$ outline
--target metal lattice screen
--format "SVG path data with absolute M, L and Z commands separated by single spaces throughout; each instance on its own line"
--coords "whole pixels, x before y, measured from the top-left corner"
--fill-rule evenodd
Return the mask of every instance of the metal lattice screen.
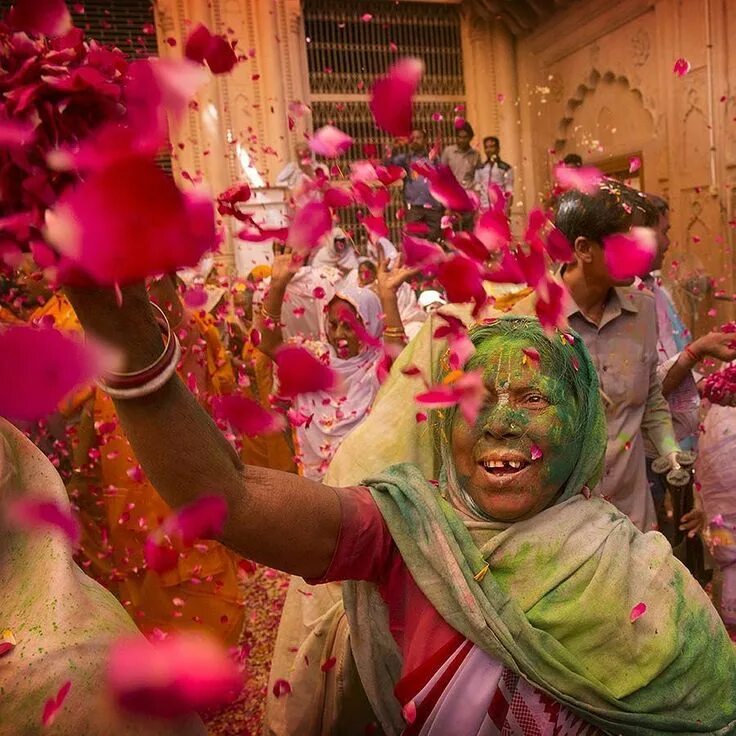
M 158 55 L 158 50 L 154 22 L 153 6 L 151 0 L 81 0 L 77 2 L 67 2 L 75 26 L 83 30 L 87 39 L 93 39 L 107 45 L 118 47 L 128 59 L 145 58 Z M 157 159 L 158 164 L 170 174 L 172 170 L 170 153 L 166 152 L 161 154 Z M 0 0 L 0 17 L 4 15 L 12 4 L 11 0 Z
M 415 100 L 414 124 L 427 130 L 431 140 L 447 141 L 452 138 L 454 116 L 465 104 L 459 12 L 458 6 L 411 2 L 398 4 L 378 0 L 346 3 L 335 0 L 304 0 L 303 6 L 310 88 L 310 101 L 315 129 L 327 124 L 335 125 L 356 141 L 343 158 L 336 161 L 337 177 L 348 175 L 350 162 L 362 158 L 381 158 L 391 142 L 390 136 L 377 128 L 368 107 L 368 92 L 375 78 L 384 73 L 394 61 L 403 56 L 416 56 L 425 62 L 425 75 Z M 401 204 L 400 188 L 396 187 L 386 216 L 394 241 L 399 237 L 396 213 Z M 356 209 L 341 210 L 343 225 L 355 233 L 357 241 L 364 238 L 357 225 Z

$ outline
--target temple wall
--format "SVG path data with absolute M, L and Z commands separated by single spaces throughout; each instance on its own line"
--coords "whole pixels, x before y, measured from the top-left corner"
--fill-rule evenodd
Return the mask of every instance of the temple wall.
M 668 197 L 672 210 L 672 246 L 668 262 L 679 266 L 664 274 L 691 324 L 698 332 L 734 316 L 732 304 L 714 299 L 714 290 L 707 290 L 703 275 L 716 279 L 715 289 L 733 293 L 733 229 L 727 223 L 734 218 L 736 171 L 736 100 L 733 91 L 736 80 L 736 49 L 727 41 L 736 37 L 736 3 L 720 0 L 626 0 L 614 4 L 606 0 L 592 0 L 571 5 L 517 44 L 522 130 L 523 169 L 527 208 L 550 186 L 552 162 L 571 152 L 579 153 L 587 163 L 619 170 L 632 154 L 642 157 L 641 188 Z M 691 63 L 691 72 L 682 78 L 673 73 L 674 61 L 682 56 Z M 717 311 L 711 318 L 706 315 L 713 307 Z M 693 324 L 696 312 L 701 317 Z

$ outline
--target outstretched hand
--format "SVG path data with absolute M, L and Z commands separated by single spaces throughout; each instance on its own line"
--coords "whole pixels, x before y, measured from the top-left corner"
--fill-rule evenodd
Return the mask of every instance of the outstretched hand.
M 401 285 L 421 273 L 421 269 L 417 268 L 411 268 L 404 266 L 404 259 L 402 254 L 397 255 L 392 268 L 389 271 L 389 265 L 382 247 L 378 244 L 378 260 L 376 282 L 377 288 L 379 295 L 388 295 L 395 294 Z
M 274 246 L 274 254 L 272 266 L 271 279 L 272 285 L 281 286 L 286 286 L 293 278 L 299 269 L 301 264 L 295 259 L 291 249 L 282 244 L 278 244 Z

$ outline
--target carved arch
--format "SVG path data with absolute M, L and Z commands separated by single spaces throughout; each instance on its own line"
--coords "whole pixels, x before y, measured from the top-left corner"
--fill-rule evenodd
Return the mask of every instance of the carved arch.
M 608 70 L 602 73 L 593 67 L 586 77 L 577 87 L 572 95 L 566 102 L 564 112 L 557 125 L 556 137 L 553 148 L 557 151 L 563 150 L 569 137 L 569 127 L 574 122 L 575 112 L 595 91 L 601 83 L 622 83 L 638 100 L 643 110 L 650 116 L 653 128 L 657 129 L 657 112 L 652 104 L 648 104 L 638 84 L 633 84 L 627 75 L 617 74 L 613 70 Z

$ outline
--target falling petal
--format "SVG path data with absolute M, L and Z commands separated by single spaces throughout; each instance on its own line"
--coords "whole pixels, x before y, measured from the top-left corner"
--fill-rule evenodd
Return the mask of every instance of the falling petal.
M 442 248 L 436 243 L 422 239 L 407 236 L 403 238 L 402 247 L 406 266 L 412 268 L 421 268 L 426 271 L 428 268 L 437 266 L 445 260 L 446 255 Z
M 537 317 L 544 328 L 549 331 L 564 325 L 564 288 L 554 281 L 548 278 L 543 284 L 543 289 L 537 284 L 537 299 L 535 305 L 535 312 Z
M 415 701 L 411 700 L 402 707 L 402 716 L 406 722 L 406 723 L 411 725 L 415 722 L 417 714 L 417 710 Z
M 325 202 L 313 201 L 298 209 L 290 226 L 288 236 L 285 244 L 299 254 L 305 254 L 321 244 L 321 239 L 332 229 L 332 216 Z
M 72 19 L 64 0 L 15 0 L 8 16 L 8 21 L 13 28 L 30 33 L 44 35 L 52 37 L 62 36 L 72 29 Z
M 79 523 L 68 505 L 42 499 L 24 498 L 10 503 L 7 514 L 9 519 L 15 526 L 31 531 L 50 527 L 59 531 L 66 537 L 71 547 L 76 548 L 79 542 L 81 532 Z
M 192 309 L 197 310 L 205 306 L 208 300 L 208 294 L 204 287 L 200 286 L 196 286 L 184 292 L 183 300 L 186 306 Z
M 94 172 L 69 194 L 63 197 L 53 213 L 47 213 L 47 237 L 66 257 L 102 285 L 125 284 L 153 275 L 197 265 L 204 253 L 216 246 L 216 238 L 212 200 L 200 193 L 180 191 L 172 179 L 152 161 L 144 158 L 132 158 L 119 161 L 101 171 Z
M 167 718 L 176 718 L 198 710 L 224 705 L 233 701 L 242 689 L 243 677 L 223 646 L 218 642 L 200 634 L 176 633 L 154 642 L 149 642 L 139 636 L 122 638 L 113 644 L 108 661 L 107 680 L 112 695 L 118 706 L 127 711 L 147 716 Z
M 54 722 L 58 713 L 62 707 L 65 700 L 71 688 L 71 681 L 66 681 L 61 687 L 55 697 L 50 698 L 45 702 L 42 714 L 42 726 L 51 726 Z
M 387 76 L 378 79 L 373 85 L 369 105 L 377 126 L 394 136 L 410 136 L 412 128 L 413 97 L 420 83 L 425 65 L 420 59 L 412 58 L 406 58 L 399 61 L 392 66 Z
M 527 358 L 535 364 L 539 364 L 540 360 L 540 355 L 538 351 L 534 348 L 527 347 L 522 349 L 522 351 Z
M 231 187 L 217 197 L 217 205 L 218 213 L 224 216 L 232 216 L 242 221 L 249 221 L 251 216 L 240 213 L 238 205 L 247 202 L 250 198 L 252 193 L 249 185 L 243 182 L 241 182 Z
M 649 271 L 657 252 L 657 242 L 656 233 L 651 228 L 641 227 L 634 227 L 627 233 L 620 233 L 608 236 L 603 238 L 603 248 L 606 267 L 611 276 L 618 281 L 646 275 Z
M 326 125 L 316 131 L 309 140 L 309 145 L 312 151 L 327 158 L 336 158 L 346 151 L 352 145 L 353 141 L 351 137 L 332 125 Z
M 488 298 L 483 285 L 483 273 L 479 264 L 460 253 L 456 253 L 448 258 L 439 265 L 437 277 L 445 290 L 449 301 L 455 303 L 464 303 L 475 302 L 474 314 L 478 312 Z
M 22 147 L 33 141 L 34 136 L 34 129 L 30 122 L 9 120 L 0 120 L 0 149 L 17 148 Z
M 215 397 L 212 403 L 215 416 L 223 419 L 229 423 L 236 432 L 251 437 L 272 434 L 282 431 L 286 426 L 286 421 L 282 415 L 269 411 L 256 402 L 246 397 L 235 394 Z
M 679 77 L 683 77 L 688 74 L 691 68 L 689 61 L 684 58 L 679 58 L 674 62 L 673 72 Z
M 329 391 L 337 386 L 337 376 L 331 368 L 318 360 L 306 349 L 295 345 L 283 345 L 278 350 L 275 356 L 279 386 L 279 393 L 286 397 L 292 397 L 304 393 L 319 391 Z
M 540 460 L 543 456 L 542 450 L 535 444 L 533 444 L 530 449 L 530 455 L 532 460 Z
M 475 204 L 468 195 L 467 191 L 462 187 L 449 167 L 441 164 L 435 167 L 425 162 L 416 162 L 412 164 L 412 169 L 422 176 L 426 177 L 429 183 L 429 189 L 432 196 L 448 209 L 458 212 L 472 212 L 475 208 Z
M 4 656 L 14 649 L 17 644 L 17 642 L 11 629 L 4 629 L 0 635 L 0 657 Z
M 273 695 L 277 698 L 290 694 L 292 689 L 290 683 L 286 680 L 282 679 L 278 679 L 274 684 L 273 689 Z
M 590 166 L 576 167 L 569 167 L 562 164 L 555 166 L 554 173 L 555 179 L 560 187 L 564 190 L 578 190 L 585 194 L 591 195 L 597 192 L 600 184 L 603 178 L 603 173 L 596 168 Z
M 190 32 L 185 44 L 185 57 L 201 64 L 206 62 L 213 74 L 223 74 L 229 72 L 237 63 L 237 57 L 231 43 L 223 36 L 212 34 L 207 27 L 200 23 Z
M 632 156 L 629 160 L 629 173 L 634 173 L 638 171 L 641 167 L 642 163 L 641 158 L 637 156 Z
M 321 666 L 321 672 L 328 672 L 333 669 L 336 663 L 336 657 L 333 656 L 326 660 Z
M 647 612 L 647 608 L 646 603 L 640 602 L 631 609 L 630 616 L 630 622 L 633 623 Z
M 52 413 L 69 393 L 92 380 L 101 368 L 100 354 L 89 345 L 53 329 L 41 329 L 19 326 L 0 332 L 0 355 L 5 356 L 0 362 L 0 415 L 12 419 L 33 421 Z

